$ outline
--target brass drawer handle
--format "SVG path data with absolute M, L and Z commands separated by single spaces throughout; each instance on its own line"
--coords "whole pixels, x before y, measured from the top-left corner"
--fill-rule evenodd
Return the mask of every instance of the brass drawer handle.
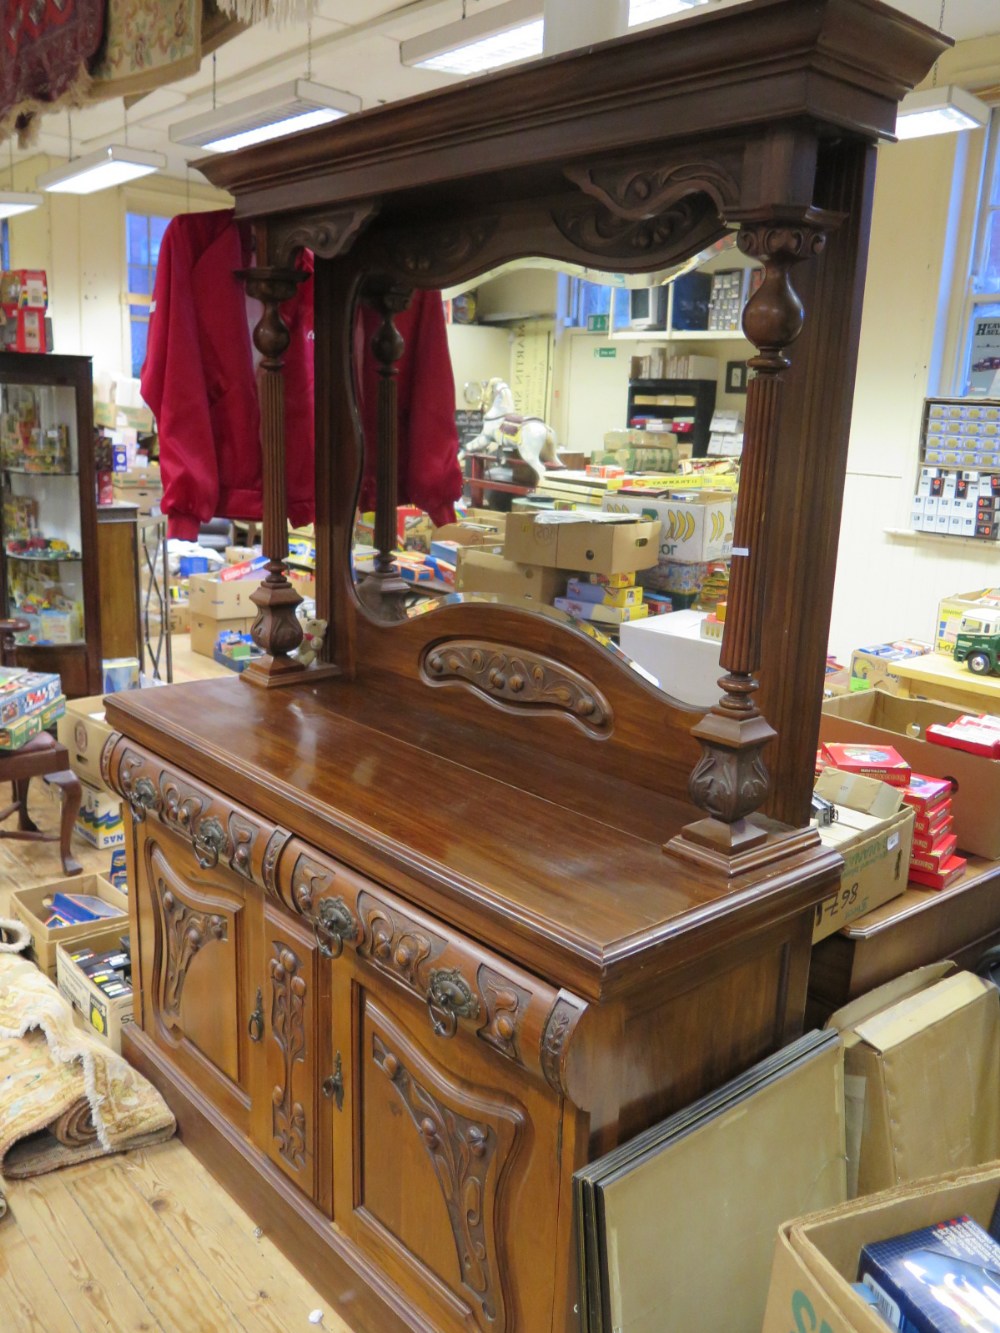
M 458 969 L 440 969 L 431 972 L 427 998 L 428 1009 L 434 1033 L 447 1038 L 453 1037 L 457 1030 L 459 1018 L 478 1019 L 480 1011 L 479 1001 Z
M 319 904 L 313 924 L 315 937 L 321 957 L 333 959 L 338 958 L 342 953 L 345 942 L 353 941 L 358 936 L 358 924 L 343 898 L 324 898 Z
M 255 1008 L 249 1019 L 248 1028 L 250 1039 L 255 1042 L 260 1042 L 263 1036 L 264 1028 L 264 1022 L 263 1001 L 261 989 L 257 988 L 255 1002 Z
M 204 869 L 213 869 L 218 863 L 220 855 L 226 848 L 227 839 L 225 831 L 218 818 L 210 817 L 201 822 L 193 838 L 193 847 L 198 864 Z
M 323 1094 L 326 1098 L 334 1100 L 338 1111 L 342 1111 L 344 1098 L 344 1082 L 343 1078 L 341 1054 L 338 1050 L 336 1056 L 334 1073 L 326 1078 L 321 1085 Z

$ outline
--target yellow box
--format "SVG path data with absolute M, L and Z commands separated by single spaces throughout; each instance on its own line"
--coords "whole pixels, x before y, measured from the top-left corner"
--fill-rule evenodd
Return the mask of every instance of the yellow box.
M 90 1031 L 117 1052 L 121 1053 L 121 1028 L 134 1020 L 134 1000 L 131 987 L 126 995 L 111 997 L 82 972 L 69 956 L 79 947 L 91 948 L 95 953 L 104 953 L 120 948 L 120 938 L 126 930 L 109 928 L 83 940 L 59 945 L 56 952 L 57 958 L 56 978 L 59 991 L 79 1013 Z

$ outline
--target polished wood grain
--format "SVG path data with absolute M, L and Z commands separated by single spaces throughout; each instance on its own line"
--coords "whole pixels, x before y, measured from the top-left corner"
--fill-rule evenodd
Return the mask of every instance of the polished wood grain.
M 102 636 L 102 655 L 106 657 L 137 657 L 142 661 L 142 639 L 139 595 L 138 540 L 136 524 L 137 505 L 114 505 L 98 507 L 97 558 L 101 572 L 100 585 L 100 605 Z
M 646 981 L 635 965 L 640 956 L 663 969 L 717 948 L 736 931 L 749 934 L 764 922 L 798 917 L 836 872 L 837 856 L 815 849 L 762 876 L 718 880 L 663 856 L 661 845 L 606 823 L 583 819 L 556 801 L 526 796 L 515 788 L 340 716 L 339 701 L 357 687 L 331 680 L 307 692 L 248 691 L 237 682 L 207 681 L 166 690 L 108 697 L 108 720 L 180 767 L 235 797 L 253 786 L 260 815 L 325 848 L 374 879 L 389 879 L 421 906 L 476 938 L 501 943 L 548 979 L 587 996 L 608 996 Z M 358 756 L 350 764 L 303 765 L 302 752 Z M 415 762 L 433 801 L 416 800 L 411 769 Z M 675 833 L 689 812 L 680 806 L 663 834 Z M 125 762 L 130 744 L 122 741 L 112 763 Z M 615 892 L 625 865 L 628 891 Z M 589 774 L 581 768 L 575 785 L 586 786 Z M 477 734 L 470 728 L 466 745 L 475 747 Z
M 218 680 L 110 700 L 105 775 L 126 800 L 143 983 L 126 1050 L 176 1108 L 184 1138 L 362 1330 L 574 1330 L 572 1171 L 796 1037 L 805 1006 L 813 907 L 837 883 L 842 862 L 803 827 L 818 720 L 811 693 L 820 654 L 821 611 L 806 616 L 796 649 L 793 604 L 810 578 L 828 596 L 842 467 L 875 142 L 893 128 L 896 101 L 927 71 L 946 39 L 870 0 L 759 0 L 370 112 L 290 140 L 202 164 L 256 228 L 262 260 L 288 271 L 303 246 L 315 254 L 318 603 L 330 618 L 325 667 L 270 691 Z M 732 700 L 691 731 L 697 716 L 556 614 L 459 600 L 430 615 L 402 620 L 388 550 L 395 527 L 394 321 L 415 288 L 439 289 L 513 258 L 532 256 L 640 274 L 684 260 L 735 227 L 770 267 L 754 326 L 763 381 L 755 390 L 742 537 L 752 550 L 725 655 Z M 376 440 L 361 439 L 352 349 L 360 300 L 379 309 L 380 423 Z M 355 587 L 349 549 L 364 454 L 377 457 L 378 574 Z M 219 965 L 212 1015 L 181 1008 L 171 1029 L 162 1003 L 214 948 Z M 751 703 L 756 669 L 783 722 L 771 747 L 778 821 L 758 813 L 769 787 L 759 756 L 772 731 Z M 804 369 L 784 368 L 801 317 L 786 271 L 802 258 Z M 275 505 L 281 424 L 274 415 L 264 484 Z M 166 872 L 146 849 L 162 846 L 171 871 L 175 942 L 167 948 Z M 816 467 L 805 423 L 832 460 Z M 819 259 L 819 232 L 835 237 L 832 262 Z M 693 837 L 697 824 L 724 824 L 724 837 Z

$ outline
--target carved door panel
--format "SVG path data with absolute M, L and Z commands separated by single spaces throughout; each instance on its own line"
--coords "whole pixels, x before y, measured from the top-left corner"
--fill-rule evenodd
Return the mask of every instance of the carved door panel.
M 317 990 L 324 980 L 314 936 L 304 925 L 269 905 L 264 907 L 261 946 L 255 960 L 253 985 L 255 1003 L 250 1034 L 259 1071 L 254 1086 L 253 1136 L 258 1146 L 309 1198 L 317 1198 L 318 1114 L 320 1061 Z
M 146 825 L 137 829 L 139 947 L 141 954 L 143 986 L 143 1027 L 148 1035 L 167 1050 L 172 1061 L 245 1132 L 249 1131 L 250 1067 L 247 1033 L 247 965 L 251 934 L 245 885 L 227 866 L 201 866 L 188 844 L 160 826 Z
M 345 1090 L 343 1109 L 334 1119 L 334 1219 L 425 1311 L 434 1328 L 442 1330 L 549 1330 L 552 1312 L 556 1212 L 559 1182 L 559 1099 L 478 1042 L 461 1033 L 453 1036 L 410 996 L 388 985 L 362 963 L 352 965 L 333 964 L 334 1042 L 341 1056 Z

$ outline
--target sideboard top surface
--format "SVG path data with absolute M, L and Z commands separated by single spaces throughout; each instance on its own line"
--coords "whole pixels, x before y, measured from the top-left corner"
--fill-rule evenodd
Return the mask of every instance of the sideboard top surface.
M 606 996 L 633 984 L 637 954 L 690 961 L 706 950 L 810 906 L 837 860 L 824 853 L 804 853 L 771 870 L 720 882 L 662 852 L 662 844 L 691 819 L 692 807 L 662 798 L 651 807 L 667 823 L 654 839 L 649 815 L 636 814 L 634 831 L 592 818 L 426 750 L 348 714 L 358 688 L 343 681 L 272 691 L 247 688 L 236 677 L 108 696 L 109 723 L 132 740 L 324 851 L 397 890 L 476 939 L 529 963 L 549 980 L 591 997 Z

